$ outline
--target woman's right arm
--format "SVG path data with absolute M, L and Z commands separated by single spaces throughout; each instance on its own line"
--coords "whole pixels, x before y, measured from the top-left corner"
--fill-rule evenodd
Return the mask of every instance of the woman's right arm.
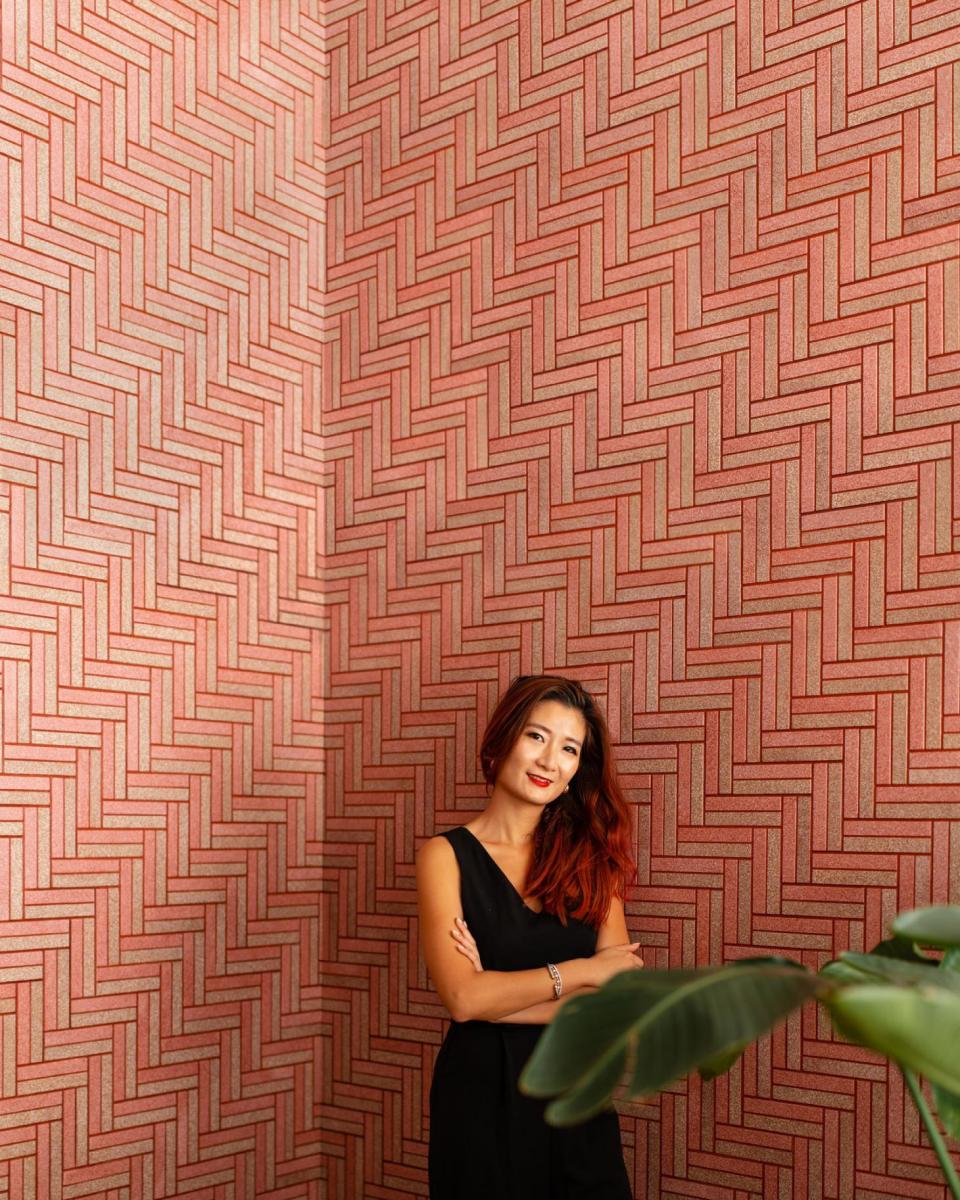
M 477 971 L 457 949 L 451 933 L 455 918 L 462 917 L 459 870 L 453 849 L 446 838 L 436 837 L 424 843 L 417 856 L 417 884 L 421 943 L 428 971 L 443 1004 L 455 1021 L 480 1020 L 491 1021 L 553 999 L 553 982 L 546 968 L 512 971 Z M 590 958 L 579 958 L 556 964 L 560 970 L 565 990 L 574 991 L 584 987 L 598 987 L 612 975 L 640 964 L 633 952 L 637 946 L 611 946 Z

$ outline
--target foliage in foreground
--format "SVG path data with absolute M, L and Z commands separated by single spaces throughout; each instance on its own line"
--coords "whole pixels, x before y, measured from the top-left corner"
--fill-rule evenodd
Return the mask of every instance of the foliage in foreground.
M 652 1095 L 695 1069 L 707 1080 L 728 1070 L 746 1047 L 807 1001 L 816 1000 L 826 1008 L 836 1029 L 847 1039 L 877 1052 L 900 1067 L 954 1197 L 960 1200 L 960 1182 L 943 1139 L 919 1085 L 918 1075 L 929 1079 L 939 1119 L 950 1135 L 960 1139 L 960 906 L 939 906 L 902 913 L 893 923 L 893 936 L 867 954 L 846 952 L 816 973 L 785 958 L 761 958 L 701 969 L 632 971 L 616 976 L 594 994 L 571 1000 L 547 1027 L 521 1077 L 521 1087 L 528 1095 L 552 1099 L 546 1120 L 558 1126 L 577 1124 L 610 1105 L 616 1086 L 625 1081 L 628 1099 Z M 924 952 L 931 948 L 943 952 L 937 957 Z

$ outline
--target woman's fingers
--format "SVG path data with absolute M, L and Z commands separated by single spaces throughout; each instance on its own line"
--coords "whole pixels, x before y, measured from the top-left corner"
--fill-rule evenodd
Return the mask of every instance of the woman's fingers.
M 476 945 L 475 941 L 470 933 L 466 923 L 462 918 L 455 918 L 454 936 L 470 944 Z
M 596 964 L 596 986 L 600 986 L 613 975 L 626 970 L 643 968 L 643 961 L 636 952 L 640 942 L 611 945 L 595 953 L 594 959 Z
M 478 954 L 473 950 L 458 942 L 456 942 L 456 949 L 471 961 L 478 972 L 483 970 Z
M 454 927 L 451 932 L 458 950 L 472 961 L 477 971 L 483 971 L 478 948 L 463 918 L 457 917 L 454 923 Z
M 458 943 L 455 948 L 472 962 L 473 962 L 475 966 L 479 966 L 479 959 L 475 952 L 472 951 L 468 948 Z
M 641 943 L 637 942 L 634 943 L 628 943 L 625 947 L 629 952 L 631 960 L 631 965 L 637 968 L 643 967 L 644 963 L 643 959 L 636 953 Z

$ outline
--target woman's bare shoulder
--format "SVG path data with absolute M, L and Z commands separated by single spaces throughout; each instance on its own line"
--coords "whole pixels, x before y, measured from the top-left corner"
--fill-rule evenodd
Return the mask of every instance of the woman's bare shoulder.
M 416 884 L 420 902 L 431 908 L 437 905 L 448 907 L 458 902 L 460 883 L 459 866 L 453 848 L 448 839 L 442 836 L 435 836 L 423 843 L 416 854 Z
M 430 838 L 421 845 L 416 855 L 417 866 L 429 869 L 448 867 L 456 864 L 456 857 L 452 846 L 447 838 L 441 835 L 437 835 Z

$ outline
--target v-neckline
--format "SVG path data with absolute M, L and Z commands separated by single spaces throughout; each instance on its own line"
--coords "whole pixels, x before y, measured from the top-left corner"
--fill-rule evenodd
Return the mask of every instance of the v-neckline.
M 481 841 L 465 824 L 463 829 L 477 845 L 506 883 L 516 898 L 525 910 L 533 915 L 538 916 L 543 914 L 544 909 L 537 910 L 530 907 L 524 899 L 519 890 Z

